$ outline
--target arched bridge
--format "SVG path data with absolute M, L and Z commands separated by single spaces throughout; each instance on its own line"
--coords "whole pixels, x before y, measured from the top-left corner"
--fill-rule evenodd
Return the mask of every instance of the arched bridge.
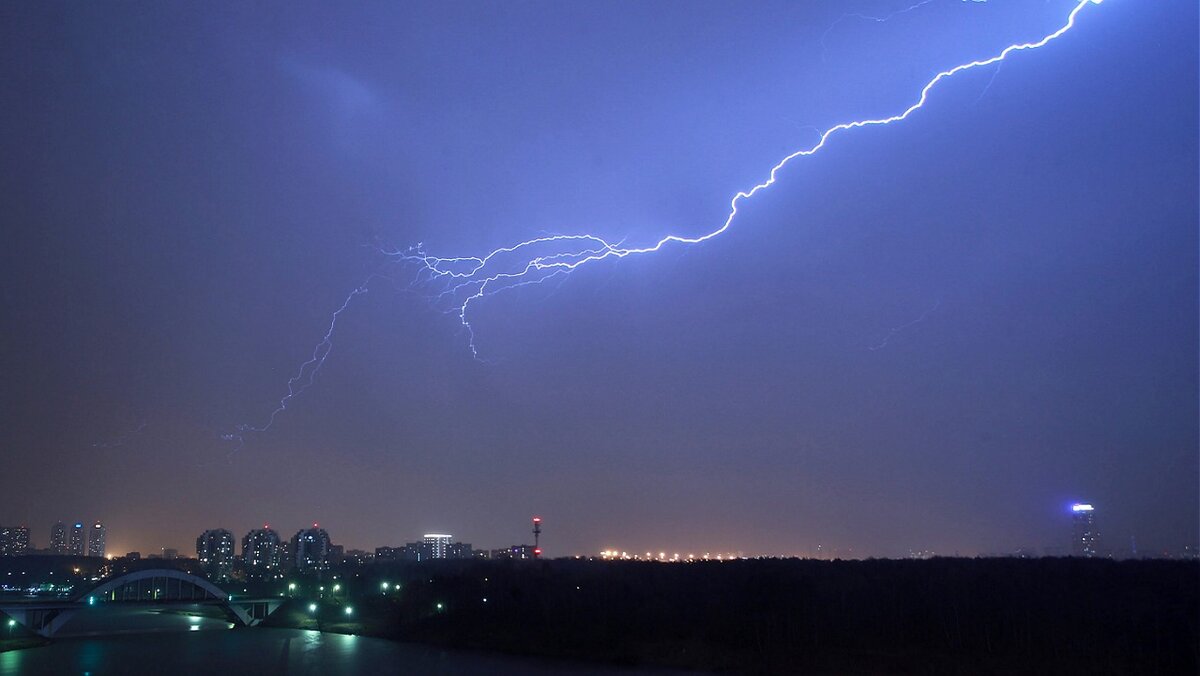
M 0 610 L 21 624 L 45 637 L 54 636 L 78 611 L 113 604 L 140 604 L 156 606 L 200 605 L 217 606 L 231 614 L 243 626 L 255 626 L 282 605 L 282 599 L 234 599 L 226 592 L 203 578 L 176 569 L 148 569 L 131 572 L 108 579 L 71 599 L 42 602 L 14 602 L 0 605 Z

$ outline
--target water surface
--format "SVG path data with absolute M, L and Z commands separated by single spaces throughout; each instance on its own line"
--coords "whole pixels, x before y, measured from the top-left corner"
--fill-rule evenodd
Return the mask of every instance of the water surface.
M 113 674 L 216 674 L 222 676 L 246 673 L 282 675 L 329 676 L 343 674 L 484 674 L 502 676 L 521 674 L 632 674 L 635 670 L 462 651 L 452 651 L 379 639 L 294 629 L 238 628 L 66 638 L 47 646 L 0 653 L 0 676 L 39 674 L 87 674 L 94 676 Z

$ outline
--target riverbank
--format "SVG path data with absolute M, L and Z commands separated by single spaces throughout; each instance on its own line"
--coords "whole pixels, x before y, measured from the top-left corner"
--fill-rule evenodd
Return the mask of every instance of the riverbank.
M 441 566 L 426 564 L 360 573 L 351 594 L 321 601 L 295 598 L 268 619 L 266 624 L 372 636 L 431 645 L 603 663 L 731 672 L 788 673 L 1014 673 L 1019 672 L 1197 674 L 1200 615 L 1200 565 L 1195 562 L 1055 559 L 936 559 L 925 561 L 844 561 L 764 560 L 679 564 L 561 560 L 530 562 L 472 562 Z M 392 589 L 382 592 L 379 575 L 392 579 Z
M 42 646 L 49 644 L 50 640 L 34 636 L 32 637 L 25 637 L 9 639 L 0 639 L 0 652 L 30 648 Z

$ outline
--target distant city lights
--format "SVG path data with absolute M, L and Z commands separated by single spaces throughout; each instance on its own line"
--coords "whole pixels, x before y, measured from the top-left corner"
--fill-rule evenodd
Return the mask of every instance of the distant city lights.
M 682 554 L 677 552 L 669 554 L 663 550 L 655 554 L 651 552 L 645 552 L 644 555 L 613 549 L 605 549 L 600 552 L 600 559 L 605 560 L 626 560 L 668 562 L 680 562 L 707 561 L 713 560 L 720 561 L 736 560 L 745 557 L 740 553 L 719 553 L 714 555 L 707 552 L 699 557 L 692 553 Z
M 1072 506 L 1072 512 L 1087 512 L 1094 511 L 1093 505 L 1089 504 L 1081 503 L 1077 503 Z

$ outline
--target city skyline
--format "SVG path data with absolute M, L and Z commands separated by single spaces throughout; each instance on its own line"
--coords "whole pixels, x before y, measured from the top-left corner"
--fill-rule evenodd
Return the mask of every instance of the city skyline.
M 1194 557 L 1199 548 L 1195 539 L 1182 541 L 1160 549 L 1138 548 L 1136 535 L 1104 541 L 1096 522 L 1096 507 L 1088 503 L 1072 503 L 1064 512 L 1062 541 L 1026 544 L 1008 550 L 994 547 L 968 551 L 937 549 L 917 542 L 904 551 L 887 554 L 895 558 L 927 558 L 931 556 L 1069 556 L 1123 558 Z M 279 559 L 290 540 L 294 549 L 296 539 L 308 532 L 320 533 L 325 542 L 321 556 L 333 544 L 346 551 L 402 550 L 390 540 L 349 544 L 335 539 L 317 522 L 299 528 L 294 536 L 288 536 L 267 523 L 242 531 L 219 528 L 205 530 L 196 541 L 195 551 L 202 565 L 207 563 L 203 550 L 219 548 L 208 543 L 210 537 L 227 538 L 220 548 L 231 561 L 234 556 L 247 559 L 248 565 L 271 569 L 296 565 Z M 703 543 L 669 547 L 613 547 L 607 546 L 587 550 L 550 552 L 551 556 L 597 556 L 610 559 L 688 560 L 698 558 L 735 557 L 870 558 L 878 554 L 820 543 L 806 551 L 798 548 L 754 551 L 715 548 Z M 451 534 L 425 533 L 420 540 L 408 543 L 405 547 L 431 547 L 425 558 L 446 558 L 447 546 L 466 546 Z M 38 547 L 39 540 L 30 537 L 28 527 L 0 527 L 0 544 L 7 542 L 7 531 L 24 530 L 25 546 L 30 552 L 63 553 L 53 548 L 60 521 L 52 528 L 46 547 Z M 152 556 L 157 552 L 177 552 L 180 548 L 163 545 L 155 547 L 120 549 L 108 553 L 109 558 L 120 557 L 129 552 Z M 100 528 L 99 555 L 89 535 L 85 550 L 88 556 L 104 556 L 106 526 L 96 522 L 88 533 Z M 541 531 L 542 517 L 533 517 L 539 536 Z
M 107 552 L 189 550 L 195 535 L 220 526 L 240 536 L 261 523 L 320 523 L 351 547 L 407 543 L 413 534 L 451 532 L 466 542 L 503 546 L 529 538 L 521 524 L 534 512 L 553 520 L 547 551 L 580 554 L 612 547 L 778 553 L 830 550 L 899 557 L 913 551 L 980 553 L 1070 544 L 1072 503 L 1096 505 L 1104 546 L 1159 551 L 1193 544 L 1200 525 L 1197 197 L 1196 4 L 1026 2 L 931 2 L 882 22 L 849 20 L 837 3 L 623 7 L 516 5 L 479 12 L 443 5 L 350 10 L 239 8 L 239 21 L 220 25 L 203 6 L 77 8 L 65 13 L 23 4 L 2 10 L 17 31 L 0 48 L 0 70 L 17 103 L 2 110 L 10 242 L 4 249 L 5 386 L 0 394 L 0 524 L 27 523 L 39 542 L 57 518 L 101 517 Z M 428 259 L 405 274 L 374 275 L 400 251 L 486 253 L 543 233 L 603 233 L 605 242 L 644 248 L 675 232 L 698 238 L 723 223 L 735 192 L 761 184 L 772 165 L 847 120 L 879 119 L 905 111 L 937 73 L 1055 33 L 1075 7 L 1075 27 L 1044 47 L 942 80 L 904 124 L 855 129 L 780 170 L 773 188 L 739 205 L 739 225 L 712 242 L 591 265 L 566 277 L 492 297 L 472 311 L 471 329 L 430 296 Z M 66 521 L 65 548 L 85 552 L 86 530 L 96 521 Z

